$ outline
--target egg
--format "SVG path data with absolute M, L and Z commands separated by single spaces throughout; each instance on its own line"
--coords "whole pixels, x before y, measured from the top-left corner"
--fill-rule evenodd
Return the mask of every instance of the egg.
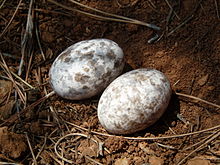
M 122 72 L 124 65 L 124 55 L 122 50 L 116 42 L 106 39 L 93 39 L 79 42 L 69 47 L 65 50 L 56 58 L 51 67 L 49 74 L 50 82 L 51 86 L 56 93 L 60 96 L 66 99 L 75 100 L 87 99 L 98 94 L 102 91 Z
M 118 134 L 130 134 L 144 129 L 150 126 L 156 122 L 162 115 L 165 111 L 169 103 L 171 96 L 172 92 L 169 80 L 163 73 L 157 70 L 153 69 L 143 68 L 144 69 L 139 69 L 128 72 L 120 76 L 111 83 L 105 90 L 101 96 L 98 105 L 98 118 L 101 124 L 109 133 Z

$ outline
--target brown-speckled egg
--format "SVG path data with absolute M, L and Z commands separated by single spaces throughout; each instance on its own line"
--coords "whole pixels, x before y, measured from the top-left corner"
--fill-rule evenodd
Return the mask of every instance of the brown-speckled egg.
M 69 47 L 60 54 L 53 63 L 50 70 L 49 75 L 50 79 L 50 83 L 54 91 L 60 96 L 67 99 L 75 100 L 79 100 L 89 98 L 96 95 L 102 91 L 122 72 L 124 65 L 123 53 L 122 49 L 118 45 L 118 44 L 110 40 L 106 39 L 93 39 L 79 42 Z
M 164 74 L 157 70 L 153 69 L 139 69 L 128 72 L 120 76 L 111 83 L 106 89 L 103 93 L 99 101 L 98 108 L 98 118 L 102 126 L 109 132 L 115 134 L 130 134 L 144 129 L 155 123 L 162 115 L 166 109 L 169 103 L 171 96 L 172 92 L 168 78 Z

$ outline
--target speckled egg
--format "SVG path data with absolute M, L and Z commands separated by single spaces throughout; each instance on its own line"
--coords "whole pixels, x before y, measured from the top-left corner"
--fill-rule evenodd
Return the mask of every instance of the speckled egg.
M 111 83 L 106 89 L 103 93 L 99 101 L 98 108 L 98 118 L 102 126 L 109 132 L 115 134 L 130 134 L 144 129 L 155 123 L 162 115 L 166 109 L 169 103 L 171 96 L 172 92 L 169 81 L 165 75 L 159 71 L 154 69 L 139 69 L 128 72 L 120 76 Z
M 118 45 L 118 44 L 110 40 L 106 39 L 93 39 L 79 42 L 69 47 L 60 54 L 53 63 L 50 70 L 49 75 L 50 79 L 50 83 L 54 91 L 60 96 L 67 99 L 75 100 L 79 100 L 89 98 L 96 95 L 102 91 L 122 72 L 124 65 L 123 53 L 122 49 Z

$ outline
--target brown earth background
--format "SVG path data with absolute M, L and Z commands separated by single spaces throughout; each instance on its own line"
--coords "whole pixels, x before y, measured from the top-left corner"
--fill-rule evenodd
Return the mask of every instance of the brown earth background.
M 29 1 L 8 1 L 0 0 L 0 53 L 1 57 L 0 80 L 0 164 L 56 164 L 82 164 L 147 165 L 178 164 L 199 165 L 220 164 L 220 116 L 219 112 L 220 96 L 220 28 L 219 24 L 220 0 L 214 0 L 166 0 L 162 1 L 156 0 L 84 0 L 76 1 L 87 6 L 107 12 L 131 18 L 158 26 L 162 29 L 158 31 L 143 25 L 139 25 L 134 22 L 124 23 L 120 21 L 113 21 L 114 16 L 108 16 L 109 20 L 99 18 L 98 20 L 88 15 L 90 13 L 100 16 L 107 16 L 96 11 L 75 4 L 71 1 L 35 0 L 32 5 Z M 67 47 L 79 41 L 93 38 L 108 38 L 118 43 L 124 52 L 128 70 L 140 68 L 155 68 L 166 74 L 172 84 L 173 94 L 170 104 L 165 114 L 157 123 L 143 131 L 133 134 L 126 138 L 122 136 L 118 137 L 109 135 L 100 124 L 97 117 L 97 106 L 100 95 L 87 100 L 77 101 L 65 100 L 56 95 L 45 96 L 52 91 L 48 81 L 48 71 L 55 58 Z M 158 35 L 157 39 L 150 43 L 149 42 Z M 209 102 L 201 101 L 200 98 Z M 79 13 L 85 11 L 86 14 Z

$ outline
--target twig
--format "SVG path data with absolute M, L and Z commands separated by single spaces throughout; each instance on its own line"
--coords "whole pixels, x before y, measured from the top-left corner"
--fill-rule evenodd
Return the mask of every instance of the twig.
M 215 139 L 219 136 L 220 136 L 220 130 L 219 130 L 212 134 L 213 136 L 213 137 L 209 139 L 208 138 L 206 142 L 202 144 L 190 153 L 177 164 L 178 165 L 183 164 L 181 163 L 186 162 L 184 161 L 194 153 L 202 149 L 209 143 Z
M 11 55 L 12 54 L 6 53 L 2 53 L 3 56 L 9 57 L 15 59 L 19 59 L 19 57 Z
M 175 150 L 176 150 L 176 148 L 172 146 L 166 145 L 156 142 L 155 144 L 156 144 L 161 147 L 170 149 Z
M 35 157 L 32 147 L 30 143 L 29 138 L 26 132 L 25 134 L 29 147 L 30 150 L 33 158 L 34 164 L 37 165 L 36 157 Z
M 131 140 L 159 140 L 175 138 L 179 138 L 187 136 L 189 136 L 202 133 L 210 131 L 215 129 L 219 129 L 220 127 L 220 125 L 219 125 L 206 129 L 202 130 L 189 133 L 182 134 L 169 136 L 157 137 L 129 137 L 119 136 L 103 133 L 98 132 L 94 131 L 91 131 L 91 133 L 103 136 L 111 137 L 120 138 Z M 64 120 L 66 123 L 80 129 L 86 131 L 88 131 L 88 129 L 82 127 L 70 122 Z
M 32 86 L 27 82 L 20 77 L 16 74 L 14 72 L 10 71 L 11 74 L 18 79 L 23 83 L 29 87 L 29 88 L 34 89 L 36 88 Z
M 214 0 L 216 8 L 216 10 L 217 18 L 220 19 L 219 13 L 218 4 L 217 0 Z
M 210 102 L 197 97 L 185 94 L 181 93 L 175 92 L 175 94 L 181 96 L 189 98 L 200 101 L 201 102 L 202 102 L 215 107 L 220 108 L 220 105 L 215 104 Z
M 11 18 L 7 25 L 4 29 L 0 35 L 0 38 L 2 38 L 2 36 L 6 33 L 14 18 L 21 4 L 22 0 L 20 0 L 16 8 L 16 9 Z
M 175 28 L 170 32 L 166 35 L 169 36 L 179 29 L 180 28 L 190 21 L 194 16 L 195 15 L 192 15 L 189 17 L 183 22 Z
M 4 0 L 0 6 L 0 10 L 2 8 L 6 1 L 7 0 Z
M 107 17 L 93 14 L 76 9 L 63 5 L 57 2 L 52 0 L 47 0 L 50 2 L 68 10 L 74 11 L 82 14 L 96 18 L 102 20 L 114 21 L 118 22 L 129 23 L 140 25 L 141 25 L 151 28 L 155 30 L 160 30 L 160 28 L 158 26 L 151 24 L 140 21 L 133 19 L 117 15 L 108 13 L 106 12 L 101 11 L 97 9 L 92 8 L 85 5 L 83 5 L 79 3 L 82 6 L 86 6 L 86 8 L 90 9 L 97 12 L 102 13 L 106 15 L 110 15 L 116 17 L 116 18 Z
M 172 12 L 173 10 L 173 12 L 178 19 L 180 20 L 180 18 L 175 11 L 171 5 L 168 0 L 165 0 L 165 1 L 171 10 Z

